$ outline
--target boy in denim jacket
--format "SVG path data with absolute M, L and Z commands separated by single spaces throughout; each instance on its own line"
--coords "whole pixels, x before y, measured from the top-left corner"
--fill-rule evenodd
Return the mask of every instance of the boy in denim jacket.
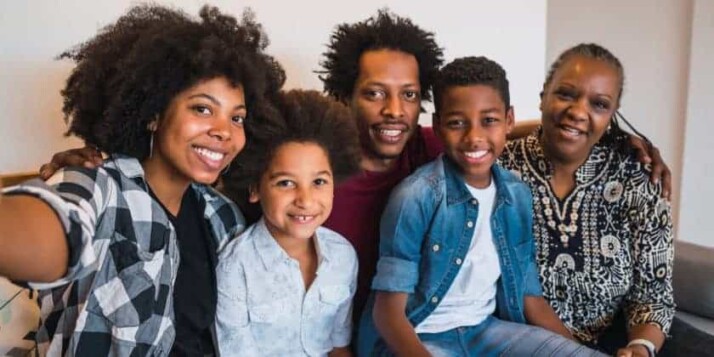
M 512 174 L 496 164 L 514 124 L 513 110 L 509 103 L 509 91 L 505 71 L 496 63 L 483 57 L 468 57 L 455 60 L 441 70 L 434 89 L 436 111 L 433 118 L 434 130 L 445 145 L 445 154 L 421 168 L 395 188 L 382 217 L 381 228 L 380 257 L 372 287 L 376 293 L 360 323 L 358 355 L 447 356 L 524 355 L 592 355 L 597 353 L 573 341 L 572 337 L 552 309 L 543 298 L 533 253 L 532 226 L 532 199 L 529 188 Z

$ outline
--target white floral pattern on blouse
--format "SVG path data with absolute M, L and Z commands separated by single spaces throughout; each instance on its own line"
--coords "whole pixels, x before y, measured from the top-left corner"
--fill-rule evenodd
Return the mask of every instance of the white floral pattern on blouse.
M 549 183 L 552 171 L 549 161 L 545 158 L 539 139 L 541 128 L 527 137 L 509 143 L 500 159 L 504 167 L 518 173 L 525 183 L 530 185 L 534 200 L 534 236 L 537 250 L 536 254 L 544 296 L 574 335 L 583 342 L 595 343 L 605 329 L 611 325 L 616 315 L 622 308 L 629 325 L 654 323 L 667 333 L 675 311 L 672 286 L 673 246 L 672 223 L 669 203 L 660 197 L 661 185 L 654 185 L 649 181 L 650 168 L 639 163 L 629 147 L 626 136 L 609 134 L 593 148 L 588 159 L 576 172 L 576 188 L 561 201 L 554 194 Z

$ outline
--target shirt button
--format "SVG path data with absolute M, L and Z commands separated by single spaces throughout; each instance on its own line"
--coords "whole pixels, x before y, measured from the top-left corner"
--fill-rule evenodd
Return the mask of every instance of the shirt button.
M 458 258 L 455 260 L 455 262 L 457 265 L 461 265 L 462 263 L 462 259 Z
M 441 247 L 437 244 L 435 244 L 432 246 L 432 250 L 435 252 L 438 252 L 440 248 Z
M 467 223 L 467 227 L 470 228 L 474 227 L 473 226 L 473 222 L 472 221 L 468 221 Z
M 437 296 L 435 296 L 431 298 L 431 302 L 435 304 L 438 303 L 439 300 Z
M 473 205 L 478 205 L 478 200 L 474 199 L 472 199 L 471 202 Z

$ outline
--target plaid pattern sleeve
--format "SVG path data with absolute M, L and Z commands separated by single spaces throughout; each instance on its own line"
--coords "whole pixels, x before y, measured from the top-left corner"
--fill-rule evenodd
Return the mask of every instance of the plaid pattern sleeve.
M 39 353 L 53 356 L 62 355 L 120 356 L 139 355 L 164 356 L 170 353 L 175 334 L 173 320 L 173 286 L 179 263 L 175 232 L 161 206 L 149 196 L 140 163 L 131 157 L 115 156 L 96 169 L 73 168 L 60 171 L 46 183 L 37 180 L 6 189 L 8 194 L 30 194 L 42 200 L 52 207 L 61 221 L 65 231 L 70 252 L 69 268 L 66 276 L 54 282 L 42 284 L 29 282 L 30 286 L 38 290 L 41 315 L 41 324 L 36 335 Z M 219 246 L 244 227 L 243 218 L 233 204 L 211 189 L 195 186 L 205 204 L 205 217 Z

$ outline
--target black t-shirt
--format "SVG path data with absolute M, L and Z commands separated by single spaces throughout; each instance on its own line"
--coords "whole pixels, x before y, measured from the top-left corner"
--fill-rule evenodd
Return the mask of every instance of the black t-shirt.
M 217 293 L 216 288 L 215 269 L 217 257 L 215 243 L 203 217 L 204 206 L 198 199 L 194 190 L 190 186 L 183 197 L 178 215 L 174 217 L 164 208 L 169 219 L 175 228 L 180 256 L 180 262 L 174 288 L 174 306 L 176 337 L 171 353 L 172 356 L 203 356 L 209 354 L 214 354 L 213 340 L 210 332 L 215 318 Z

